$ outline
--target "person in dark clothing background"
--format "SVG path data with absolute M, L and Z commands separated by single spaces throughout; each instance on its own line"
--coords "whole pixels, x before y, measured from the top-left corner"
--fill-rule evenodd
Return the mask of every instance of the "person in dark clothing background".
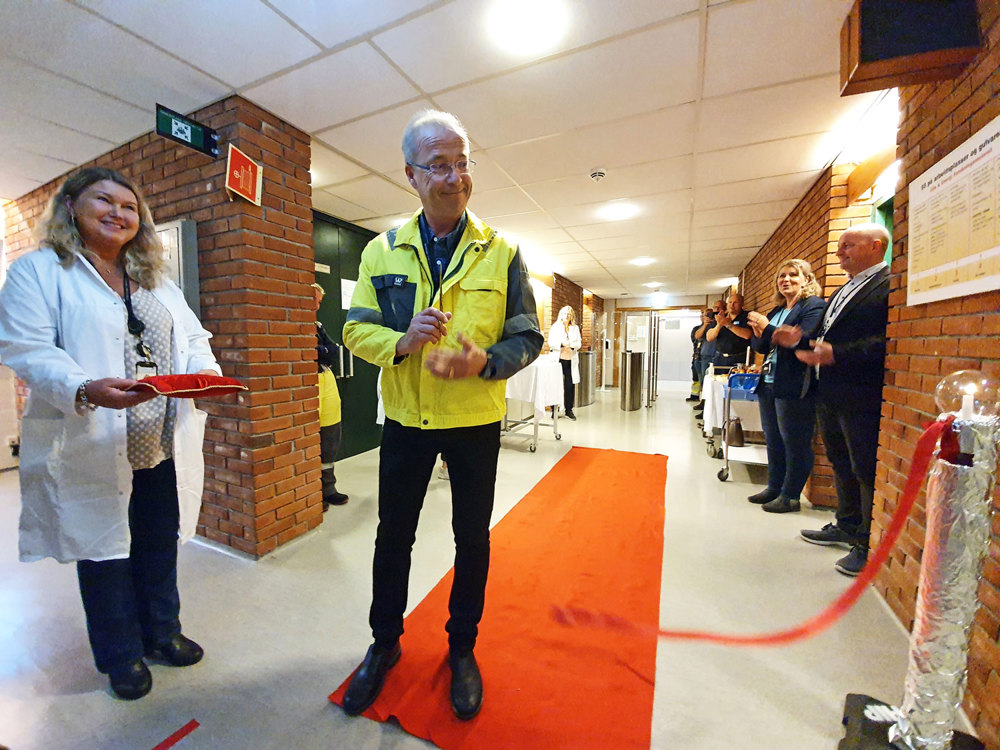
M 349 496 L 337 490 L 334 463 L 342 441 L 341 402 L 334 370 L 335 364 L 339 364 L 340 354 L 340 346 L 331 340 L 320 322 L 316 320 L 317 350 L 317 361 L 319 377 L 321 459 L 321 473 L 323 504 L 324 513 L 332 505 L 343 505 L 348 502 Z M 315 310 L 318 311 L 324 295 L 324 291 L 321 285 L 315 282 L 312 286 L 314 294 Z

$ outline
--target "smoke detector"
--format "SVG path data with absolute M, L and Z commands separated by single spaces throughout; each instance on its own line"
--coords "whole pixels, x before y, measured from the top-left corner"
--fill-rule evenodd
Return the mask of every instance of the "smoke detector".
M 605 177 L 607 173 L 606 169 L 602 168 L 593 168 L 590 172 L 589 176 L 594 182 L 599 182 Z

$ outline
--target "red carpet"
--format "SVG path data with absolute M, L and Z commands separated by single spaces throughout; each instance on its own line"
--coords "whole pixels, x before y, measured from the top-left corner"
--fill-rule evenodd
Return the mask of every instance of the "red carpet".
M 380 697 L 364 715 L 382 722 L 394 717 L 407 732 L 447 750 L 496 749 L 648 750 L 650 743 L 662 558 L 666 457 L 574 447 L 492 530 L 492 557 L 484 617 L 476 650 L 484 681 L 484 704 L 478 718 L 462 723 L 450 711 L 445 621 L 452 574 L 448 573 L 406 619 L 402 658 L 390 673 Z M 615 613 L 649 631 L 626 634 L 560 625 L 551 617 L 554 604 Z M 329 697 L 340 705 L 347 681 Z

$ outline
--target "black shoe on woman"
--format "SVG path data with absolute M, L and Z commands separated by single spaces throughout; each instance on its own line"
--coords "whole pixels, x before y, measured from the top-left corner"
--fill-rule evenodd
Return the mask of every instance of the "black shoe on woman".
M 572 411 L 567 411 L 565 415 L 566 417 L 572 421 L 576 421 L 578 419 Z
M 114 693 L 123 700 L 137 700 L 150 692 L 152 685 L 152 675 L 142 659 L 121 668 L 113 669 L 109 672 L 110 685 Z

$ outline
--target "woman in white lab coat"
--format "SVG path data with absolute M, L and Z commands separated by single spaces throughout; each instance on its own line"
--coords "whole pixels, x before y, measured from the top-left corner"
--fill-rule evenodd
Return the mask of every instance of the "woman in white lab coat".
M 575 310 L 568 305 L 561 308 L 557 320 L 551 327 L 548 338 L 548 344 L 551 351 L 558 351 L 561 365 L 563 370 L 564 400 L 565 413 L 568 418 L 575 421 L 576 417 L 573 410 L 575 393 L 574 385 L 580 382 L 578 352 L 582 346 L 580 329 L 575 320 Z
M 22 419 L 20 466 L 22 504 L 19 549 L 22 562 L 49 557 L 76 564 L 90 642 L 98 671 L 108 674 L 113 691 L 123 699 L 138 699 L 150 691 L 153 679 L 142 657 L 149 656 L 177 667 L 201 660 L 202 648 L 181 634 L 176 573 L 178 536 L 184 542 L 194 534 L 202 494 L 204 469 L 202 451 L 205 417 L 188 399 L 169 399 L 127 389 L 146 374 L 221 373 L 207 341 L 210 337 L 186 303 L 180 289 L 164 276 L 164 259 L 149 210 L 134 184 L 121 174 L 105 168 L 86 168 L 71 175 L 57 192 L 40 229 L 40 248 L 15 260 L 0 293 L 0 357 L 31 389 Z

